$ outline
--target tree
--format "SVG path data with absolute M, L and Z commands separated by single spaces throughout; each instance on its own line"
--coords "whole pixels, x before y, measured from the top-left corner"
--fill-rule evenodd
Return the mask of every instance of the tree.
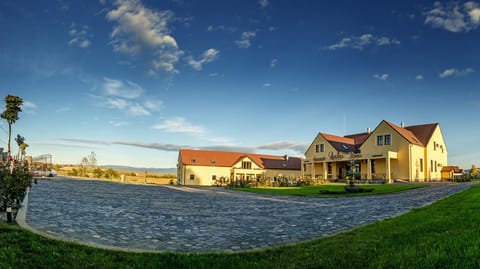
M 470 177 L 473 179 L 477 178 L 478 174 L 478 171 L 475 165 L 472 165 L 470 173 Z
M 19 97 L 10 95 L 7 95 L 5 98 L 6 106 L 5 110 L 0 116 L 2 118 L 6 120 L 8 124 L 8 136 L 7 153 L 9 157 L 11 154 L 11 129 L 13 124 L 19 119 L 18 115 L 22 110 L 21 111 L 21 106 L 23 103 L 23 99 Z
M 15 139 L 16 143 L 17 141 L 18 148 L 18 152 L 17 159 L 20 160 L 22 159 L 20 157 L 24 155 L 26 147 L 27 146 L 24 141 L 26 139 L 18 134 L 17 133 L 17 137 Z

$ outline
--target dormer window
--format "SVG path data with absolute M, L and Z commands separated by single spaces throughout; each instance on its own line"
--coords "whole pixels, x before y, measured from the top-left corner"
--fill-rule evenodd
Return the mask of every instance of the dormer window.
M 242 169 L 251 169 L 251 162 L 249 161 L 242 161 Z
M 210 160 L 211 165 L 212 164 L 215 164 L 216 162 L 216 161 L 212 159 L 213 160 Z
M 343 144 L 342 143 L 342 147 L 344 150 L 348 150 L 349 148 L 347 145 Z
M 192 163 L 196 163 L 196 159 L 192 159 L 191 161 Z

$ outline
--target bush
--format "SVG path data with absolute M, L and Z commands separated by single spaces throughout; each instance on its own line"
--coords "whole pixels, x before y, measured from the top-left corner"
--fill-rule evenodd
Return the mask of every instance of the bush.
M 101 178 L 103 175 L 103 170 L 100 168 L 95 168 L 93 171 L 93 176 L 96 178 Z
M 74 168 L 66 174 L 69 176 L 78 176 L 78 172 L 77 169 Z
M 112 169 L 113 168 L 108 168 L 104 173 L 104 177 L 110 179 L 118 178 L 119 176 L 118 172 Z
M 27 188 L 31 186 L 33 177 L 29 173 L 26 167 L 21 166 L 14 168 L 11 175 L 8 168 L 4 167 L 0 167 L 0 205 L 5 206 L 20 207 L 20 202 L 24 199 L 26 192 Z

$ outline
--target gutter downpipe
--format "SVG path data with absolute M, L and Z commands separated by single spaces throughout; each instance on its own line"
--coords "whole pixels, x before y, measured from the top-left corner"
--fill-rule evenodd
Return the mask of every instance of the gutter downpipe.
M 409 181 L 413 181 L 412 178 L 412 167 L 413 169 L 412 160 L 413 162 L 412 157 L 412 151 L 411 153 L 412 144 L 409 144 Z

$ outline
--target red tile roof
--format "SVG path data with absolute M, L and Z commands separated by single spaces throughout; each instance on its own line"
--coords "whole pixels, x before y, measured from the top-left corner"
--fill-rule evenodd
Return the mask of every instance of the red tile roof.
M 433 123 L 431 124 L 425 124 L 421 125 L 409 126 L 405 127 L 405 129 L 409 130 L 419 139 L 421 143 L 425 146 L 427 145 L 434 132 L 436 128 L 439 124 L 437 123 Z
M 451 172 L 453 171 L 455 173 L 463 173 L 463 170 L 461 169 L 457 166 L 443 166 L 441 172 Z
M 384 120 L 384 122 L 385 122 L 402 136 L 408 141 L 412 144 L 421 146 L 425 146 L 415 135 L 415 134 L 406 128 L 403 128 L 390 122 Z
M 249 158 L 260 167 L 266 169 L 276 169 L 297 170 L 301 170 L 301 158 L 280 156 L 235 152 L 216 151 L 202 150 L 180 149 L 180 159 L 183 165 L 214 166 L 231 167 L 241 159 L 245 157 Z

